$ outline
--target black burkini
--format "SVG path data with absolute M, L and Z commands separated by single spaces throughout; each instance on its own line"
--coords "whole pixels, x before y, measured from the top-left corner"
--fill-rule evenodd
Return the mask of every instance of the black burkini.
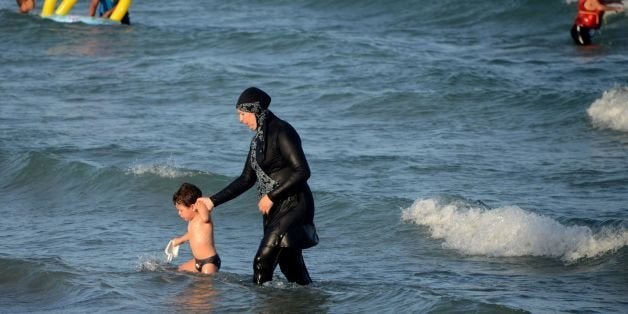
M 304 285 L 312 282 L 302 257 L 302 250 L 318 245 L 318 236 L 313 222 L 314 216 L 314 200 L 307 182 L 310 175 L 310 170 L 303 151 L 300 138 L 295 129 L 288 123 L 278 118 L 271 112 L 263 108 L 263 121 L 258 120 L 258 131 L 253 140 L 242 174 L 221 191 L 210 197 L 215 207 L 240 195 L 249 189 L 257 182 L 260 194 L 267 194 L 274 204 L 267 215 L 263 216 L 264 234 L 254 260 L 254 282 L 260 284 L 271 280 L 274 270 L 278 264 L 288 281 Z M 270 178 L 273 188 L 264 193 L 261 189 L 269 187 L 268 182 L 262 182 L 252 164 L 251 160 L 256 160 L 259 167 L 267 176 L 261 180 Z

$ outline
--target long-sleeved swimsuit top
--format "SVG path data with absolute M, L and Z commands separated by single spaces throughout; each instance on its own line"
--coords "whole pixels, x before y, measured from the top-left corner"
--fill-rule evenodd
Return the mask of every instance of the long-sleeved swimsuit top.
M 310 170 L 302 148 L 300 137 L 294 128 L 288 123 L 275 116 L 272 112 L 268 112 L 267 125 L 264 142 L 266 146 L 263 159 L 258 156 L 257 161 L 264 172 L 277 183 L 276 188 L 266 194 L 274 204 L 267 215 L 264 215 L 264 235 L 260 246 L 278 246 L 304 249 L 314 246 L 318 243 L 318 236 L 313 222 L 314 214 L 314 203 L 312 194 L 307 182 L 310 175 Z M 241 175 L 222 190 L 210 197 L 216 207 L 240 195 L 252 187 L 257 180 L 257 175 L 251 164 L 251 150 L 248 156 Z

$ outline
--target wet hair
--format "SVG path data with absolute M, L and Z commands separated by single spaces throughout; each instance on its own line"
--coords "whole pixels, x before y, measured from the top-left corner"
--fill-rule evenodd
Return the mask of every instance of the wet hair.
M 188 207 L 192 205 L 196 202 L 198 198 L 202 197 L 202 193 L 200 189 L 196 186 L 192 184 L 188 183 L 183 183 L 179 188 L 173 195 L 173 202 L 176 206 L 176 204 L 182 204 Z

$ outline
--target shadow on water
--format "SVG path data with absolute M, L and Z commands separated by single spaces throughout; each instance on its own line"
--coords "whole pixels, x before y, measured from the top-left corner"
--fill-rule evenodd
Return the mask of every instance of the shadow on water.
M 178 272 L 170 265 L 154 263 L 154 267 L 137 269 L 142 273 L 147 274 L 150 278 L 142 290 L 151 296 L 135 306 L 144 306 L 151 303 L 167 311 L 184 312 L 211 312 L 217 310 L 231 312 L 243 312 L 252 311 L 256 313 L 275 313 L 279 312 L 294 313 L 315 313 L 328 312 L 330 308 L 330 293 L 317 283 L 304 287 L 288 282 L 282 277 L 277 277 L 272 281 L 260 286 L 251 282 L 251 274 L 239 274 L 222 271 L 213 275 L 203 275 L 195 273 L 184 273 Z
M 330 311 L 330 296 L 324 291 L 314 286 L 308 287 L 302 287 L 295 284 L 280 282 L 276 282 L 271 286 L 257 287 L 258 291 L 257 297 L 258 299 L 258 306 L 257 310 L 261 313 L 276 313 L 280 308 L 282 312 L 291 313 L 322 313 Z
M 216 307 L 217 298 L 220 292 L 215 287 L 214 278 L 202 277 L 198 278 L 193 278 L 189 285 L 175 295 L 172 305 L 178 310 L 187 312 L 192 311 L 205 311 L 212 312 Z

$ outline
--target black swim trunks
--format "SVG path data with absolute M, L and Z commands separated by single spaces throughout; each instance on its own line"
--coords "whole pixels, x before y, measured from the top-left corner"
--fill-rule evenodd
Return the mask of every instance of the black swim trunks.
M 208 263 L 214 264 L 217 268 L 217 270 L 219 270 L 221 265 L 221 260 L 219 256 L 215 255 L 208 258 L 202 259 L 200 260 L 195 258 L 195 267 L 197 271 L 201 272 L 204 265 Z
M 574 24 L 572 27 L 571 31 L 571 35 L 573 40 L 576 45 L 584 46 L 591 45 L 592 43 L 592 37 L 596 34 L 595 30 L 584 26 Z

